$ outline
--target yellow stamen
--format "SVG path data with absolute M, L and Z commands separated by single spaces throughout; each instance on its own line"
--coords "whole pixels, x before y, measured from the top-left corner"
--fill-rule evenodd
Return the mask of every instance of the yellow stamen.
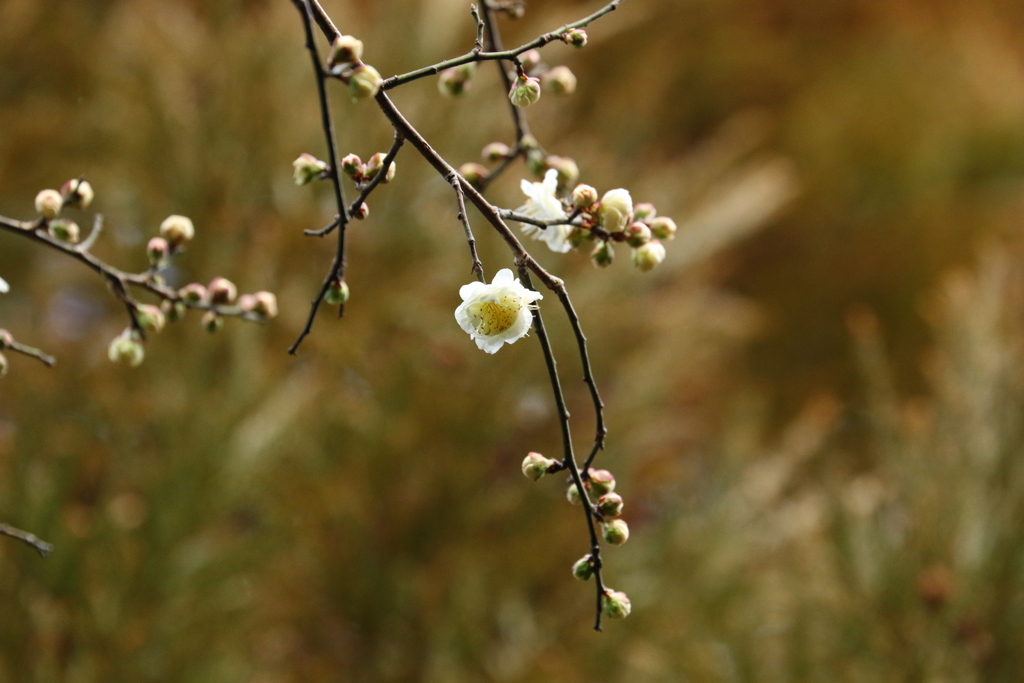
M 522 303 L 511 297 L 502 297 L 502 302 L 486 302 L 474 304 L 467 311 L 472 318 L 473 327 L 478 334 L 489 336 L 499 334 L 509 329 L 515 322 Z

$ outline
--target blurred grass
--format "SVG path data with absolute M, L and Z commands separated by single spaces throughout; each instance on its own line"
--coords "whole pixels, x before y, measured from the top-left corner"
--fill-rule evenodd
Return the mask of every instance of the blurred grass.
M 3 325 L 61 357 L 54 371 L 17 358 L 0 391 L 0 519 L 31 529 L 59 547 L 46 562 L 15 543 L 0 543 L 0 680 L 7 681 L 636 681 L 1015 681 L 1020 670 L 1020 529 L 1021 306 L 1019 225 L 1024 157 L 1024 11 L 1013 2 L 632 1 L 594 28 L 583 52 L 555 44 L 544 54 L 582 76 L 575 98 L 546 98 L 529 112 L 535 132 L 550 151 L 579 159 L 584 179 L 603 190 L 623 185 L 681 223 L 665 265 L 645 277 L 621 262 L 597 273 L 578 255 L 537 254 L 568 282 L 590 340 L 612 432 L 603 463 L 617 474 L 634 534 L 627 547 L 609 550 L 608 582 L 632 595 L 635 614 L 598 636 L 589 631 L 590 591 L 570 579 L 569 566 L 587 550 L 579 512 L 563 504 L 558 482 L 527 485 L 516 469 L 526 451 L 556 452 L 559 439 L 539 350 L 528 340 L 485 358 L 452 322 L 458 287 L 469 277 L 465 247 L 447 185 L 406 149 L 395 181 L 375 195 L 370 218 L 351 232 L 351 306 L 342 322 L 325 313 L 296 359 L 285 355 L 330 257 L 331 244 L 301 237 L 331 215 L 325 189 L 294 188 L 289 161 L 303 151 L 322 153 L 313 86 L 294 9 L 286 1 L 4 0 L 0 8 L 0 214 L 26 217 L 35 192 L 84 172 L 109 225 L 100 253 L 120 265 L 142 267 L 144 241 L 169 212 L 192 216 L 199 234 L 179 265 L 181 282 L 224 274 L 245 289 L 277 290 L 283 315 L 267 328 L 234 325 L 212 338 L 190 320 L 149 343 L 146 363 L 135 372 L 110 366 L 104 354 L 124 315 L 89 273 L 13 239 L 2 240 L 0 271 L 13 287 L 0 303 Z M 366 40 L 366 59 L 387 76 L 464 51 L 473 37 L 466 4 L 453 0 L 338 2 L 324 3 L 346 30 Z M 482 69 L 465 101 L 439 100 L 430 78 L 394 93 L 408 117 L 454 164 L 475 159 L 484 143 L 511 137 L 494 69 Z M 391 134 L 371 104 L 353 105 L 337 93 L 341 149 L 367 156 L 388 146 Z M 593 430 L 568 328 L 554 310 L 548 315 L 580 440 Z M 509 45 L 592 10 L 594 2 L 548 2 L 507 28 Z M 505 249 L 474 218 L 487 271 L 510 265 Z M 518 206 L 517 173 L 493 189 L 498 202 Z

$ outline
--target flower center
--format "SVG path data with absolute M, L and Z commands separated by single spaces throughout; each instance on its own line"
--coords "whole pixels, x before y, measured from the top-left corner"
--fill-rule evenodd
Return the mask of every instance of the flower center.
M 515 322 L 518 312 L 522 306 L 521 302 L 515 301 L 513 297 L 506 296 L 499 302 L 484 302 L 475 304 L 468 308 L 468 312 L 472 318 L 473 327 L 478 334 L 489 336 L 499 334 L 509 329 Z

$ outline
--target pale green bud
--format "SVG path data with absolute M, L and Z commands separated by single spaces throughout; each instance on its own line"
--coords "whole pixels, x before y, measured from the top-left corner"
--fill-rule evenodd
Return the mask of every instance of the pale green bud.
M 177 322 L 184 318 L 187 311 L 187 307 L 183 302 L 166 300 L 161 303 L 161 308 L 168 322 Z
M 546 157 L 538 150 L 533 150 L 527 153 L 526 160 L 527 170 L 536 177 L 541 178 L 545 176 L 547 169 Z
M 629 529 L 627 523 L 623 520 L 619 519 L 615 519 L 610 521 L 601 522 L 602 536 L 607 543 L 618 546 L 623 544 L 629 539 Z
M 195 304 L 207 301 L 209 296 L 206 287 L 198 283 L 191 283 L 181 288 L 178 293 L 181 298 L 186 302 Z
M 333 66 L 342 64 L 360 61 L 363 53 L 363 42 L 353 36 L 347 35 L 337 37 L 333 42 L 328 58 L 328 65 Z
M 385 153 L 378 152 L 372 156 L 366 164 L 365 173 L 366 179 L 373 179 L 383 167 L 383 162 L 386 156 Z M 385 178 L 380 182 L 385 183 L 389 182 L 394 178 L 396 171 L 396 164 L 392 161 L 389 166 Z
M 602 611 L 611 618 L 616 619 L 623 619 L 630 615 L 631 609 L 631 603 L 627 595 L 624 592 L 607 589 L 602 597 Z
M 556 170 L 557 174 L 557 187 L 559 191 L 563 191 L 576 184 L 579 178 L 579 170 L 575 161 L 569 157 L 549 156 L 545 159 L 547 167 Z
M 482 186 L 483 182 L 488 178 L 490 173 L 486 167 L 476 163 L 466 163 L 459 167 L 458 171 L 461 176 L 475 188 L 479 190 Z
M 567 66 L 557 66 L 540 75 L 541 84 L 545 90 L 556 95 L 566 95 L 574 93 L 577 85 L 577 78 Z
M 602 496 L 598 499 L 597 506 L 599 512 L 603 517 L 610 518 L 620 517 L 624 505 L 624 501 L 618 493 L 611 492 Z
M 540 51 L 536 49 L 532 49 L 522 53 L 519 57 L 520 62 L 527 73 L 532 71 L 542 63 L 542 57 Z
M 159 333 L 164 328 L 166 320 L 163 311 L 157 306 L 147 304 L 143 304 L 136 307 L 135 312 L 139 324 L 145 331 Z
M 355 154 L 348 154 L 341 161 L 341 166 L 344 173 L 356 180 L 362 178 L 365 169 L 359 156 Z
M 580 491 L 579 490 L 575 483 L 570 483 L 567 489 L 566 493 L 566 497 L 569 502 L 574 505 L 580 503 L 581 499 Z
M 619 188 L 606 192 L 601 201 L 601 205 L 598 211 L 598 221 L 603 228 L 609 232 L 613 233 L 622 231 L 632 220 L 633 211 L 632 198 L 627 190 Z
M 640 247 L 648 243 L 652 237 L 651 229 L 645 224 L 640 222 L 634 222 L 628 226 L 624 232 L 626 236 L 626 241 L 629 246 L 636 248 Z
M 209 298 L 211 303 L 219 305 L 230 305 L 234 303 L 237 297 L 237 289 L 236 285 L 226 278 L 220 277 L 216 277 L 209 283 L 208 290 Z
M 531 77 L 519 77 L 513 84 L 509 94 L 509 98 L 512 104 L 517 107 L 527 107 L 539 101 L 541 94 L 541 85 L 538 79 Z
M 138 339 L 138 333 L 129 328 L 125 330 L 112 341 L 108 349 L 108 357 L 111 362 L 120 363 L 126 363 L 131 367 L 136 367 L 142 363 L 145 357 L 145 353 L 144 348 Z
M 655 239 L 632 251 L 632 261 L 634 266 L 643 272 L 648 272 L 663 262 L 666 256 L 666 250 L 663 244 Z
M 66 182 L 62 187 L 60 192 L 66 205 L 85 210 L 91 203 L 94 197 L 94 192 L 90 184 L 86 180 L 73 179 Z
M 591 231 L 578 226 L 572 226 L 569 231 L 568 240 L 571 246 L 575 249 L 581 249 L 588 246 L 593 239 L 593 235 Z
M 657 213 L 654 204 L 647 202 L 639 203 L 634 206 L 634 220 L 649 223 L 654 219 Z
M 577 209 L 584 210 L 590 207 L 596 202 L 598 197 L 597 190 L 591 186 L 584 184 L 580 184 L 573 190 L 572 197 L 572 206 Z
M 180 248 L 186 244 L 194 238 L 195 231 L 193 223 L 189 218 L 178 215 L 172 215 L 165 219 L 160 226 L 160 234 L 169 244 L 173 248 Z
M 50 222 L 48 226 L 48 231 L 51 236 L 60 241 L 70 243 L 78 243 L 80 235 L 79 226 L 73 221 L 65 219 L 57 219 Z
M 612 244 L 608 241 L 600 241 L 591 253 L 591 262 L 597 267 L 602 268 L 610 266 L 613 262 L 615 253 Z
M 574 563 L 572 570 L 573 575 L 577 580 L 586 581 L 590 579 L 594 572 L 594 567 L 591 556 L 587 555 Z
M 521 468 L 524 476 L 534 481 L 538 480 L 548 473 L 552 466 L 557 465 L 556 461 L 534 452 L 530 452 L 524 459 Z
M 349 92 L 354 102 L 355 101 L 375 96 L 379 90 L 383 79 L 375 68 L 369 65 L 360 65 L 354 69 L 349 77 Z
M 162 267 L 166 262 L 170 253 L 170 245 L 163 237 L 154 237 L 149 240 L 146 249 L 147 257 L 151 265 L 155 267 Z
M 307 153 L 303 153 L 293 161 L 293 167 L 294 171 L 293 175 L 295 184 L 299 186 L 305 185 L 321 178 L 321 174 L 328 169 L 328 164 Z
M 458 97 L 464 94 L 469 88 L 470 83 L 460 77 L 458 70 L 455 68 L 450 68 L 442 71 L 439 76 L 438 83 L 438 90 L 443 95 L 451 97 Z
M 674 239 L 677 231 L 677 225 L 671 218 L 665 217 L 658 217 L 651 222 L 651 229 L 654 236 L 660 240 L 669 240 Z
M 328 287 L 325 293 L 324 300 L 328 305 L 341 305 L 348 301 L 350 293 L 347 283 L 344 281 L 334 280 Z
M 59 215 L 63 205 L 63 198 L 60 193 L 55 190 L 47 189 L 38 193 L 35 199 L 35 208 L 37 213 L 44 218 L 51 219 Z

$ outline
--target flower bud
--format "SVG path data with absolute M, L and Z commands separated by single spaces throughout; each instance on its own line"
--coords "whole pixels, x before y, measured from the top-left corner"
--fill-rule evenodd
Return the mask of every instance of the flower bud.
M 593 235 L 591 231 L 580 226 L 572 226 L 569 231 L 568 240 L 571 246 L 575 249 L 580 249 L 585 247 L 589 248 L 589 242 L 593 239 Z
M 658 240 L 653 240 L 634 250 L 632 256 L 633 265 L 643 272 L 648 272 L 664 261 L 666 254 L 666 249 Z
M 214 311 L 207 311 L 202 317 L 201 322 L 203 329 L 212 334 L 218 332 L 223 327 L 224 321 L 222 317 Z
M 557 464 L 555 460 L 549 459 L 538 453 L 531 452 L 524 458 L 521 468 L 524 475 L 529 479 L 536 481 L 543 477 L 549 471 L 552 466 Z
M 602 597 L 602 611 L 611 618 L 616 619 L 623 619 L 630 615 L 631 609 L 631 603 L 627 595 L 624 592 L 607 589 Z
M 350 292 L 347 283 L 342 280 L 336 280 L 331 282 L 326 291 L 324 297 L 324 301 L 329 305 L 340 305 L 346 303 L 349 299 Z
M 177 322 L 184 318 L 187 311 L 187 307 L 183 302 L 166 300 L 161 303 L 161 308 L 168 322 Z
M 647 202 L 639 203 L 634 205 L 634 220 L 649 223 L 654 219 L 657 214 L 655 206 L 651 203 Z
M 328 66 L 334 66 L 340 64 L 356 62 L 361 60 L 363 52 L 363 44 L 361 40 L 349 35 L 343 35 L 338 37 L 333 41 L 328 58 Z
M 542 57 L 540 51 L 536 49 L 531 49 L 521 54 L 519 58 L 525 72 L 529 73 L 539 66 L 542 60 Z
M 651 229 L 654 236 L 660 240 L 669 240 L 674 239 L 677 229 L 676 223 L 671 218 L 665 217 L 658 217 L 651 222 Z
M 597 504 L 598 511 L 604 518 L 614 518 L 620 516 L 624 505 L 623 499 L 617 493 L 611 492 L 599 497 Z
M 623 544 L 629 539 L 629 529 L 627 523 L 621 519 L 616 519 L 609 521 L 601 522 L 602 536 L 607 543 L 618 546 Z
M 572 205 L 575 209 L 584 210 L 590 207 L 596 202 L 598 197 L 596 189 L 591 186 L 584 184 L 580 184 L 573 190 L 572 197 Z
M 172 215 L 163 221 L 160 227 L 160 234 L 169 244 L 173 248 L 179 248 L 183 246 L 193 239 L 195 232 L 192 221 L 186 217 L 178 215 Z
M 461 176 L 475 188 L 479 190 L 482 186 L 483 182 L 489 177 L 489 170 L 479 164 L 470 162 L 466 163 L 459 167 L 458 171 Z
M 601 226 L 606 230 L 613 233 L 622 231 L 632 220 L 633 208 L 631 196 L 627 190 L 620 188 L 606 192 L 601 201 L 601 205 L 598 211 L 598 220 Z
M 202 284 L 196 283 L 191 283 L 181 288 L 178 293 L 181 298 L 186 302 L 195 304 L 204 302 L 208 300 L 208 291 Z
M 351 177 L 355 180 L 361 178 L 364 172 L 364 168 L 361 160 L 359 156 L 355 154 L 348 154 L 340 162 L 342 170 L 345 174 Z
M 366 218 L 369 214 L 369 208 L 367 202 L 362 202 L 356 209 L 352 214 L 353 218 L 361 220 Z
M 35 199 L 35 208 L 37 213 L 44 218 L 52 219 L 59 215 L 63 205 L 63 198 L 60 193 L 55 190 L 47 189 L 38 193 Z
M 70 243 L 78 243 L 80 235 L 79 226 L 74 221 L 63 219 L 57 219 L 50 222 L 48 226 L 48 231 L 51 236 L 60 241 Z
M 166 262 L 170 253 L 170 246 L 164 238 L 160 237 L 154 237 L 149 240 L 146 249 L 147 256 L 151 265 L 158 268 L 163 266 Z
M 485 146 L 482 151 L 481 155 L 484 160 L 491 162 L 497 162 L 506 159 L 511 153 L 509 146 L 501 142 L 492 142 Z
M 138 333 L 129 328 L 125 330 L 112 341 L 108 349 L 108 357 L 111 362 L 119 363 L 126 363 L 131 367 L 136 367 L 143 362 L 145 355 L 144 348 L 138 339 Z
M 86 180 L 73 179 L 66 182 L 62 187 L 60 192 L 66 205 L 85 210 L 89 206 L 94 197 L 94 192 L 90 184 Z
M 301 186 L 308 184 L 320 178 L 322 173 L 328 169 L 328 164 L 307 153 L 303 153 L 293 161 L 293 167 L 294 171 L 293 175 L 295 184 Z
M 259 291 L 252 295 L 254 302 L 252 308 L 252 312 L 265 319 L 270 319 L 275 318 L 278 314 L 278 307 L 276 295 L 267 291 Z
M 521 149 L 527 152 L 536 151 L 540 151 L 540 145 L 534 136 L 528 134 L 523 136 L 519 142 Z
M 577 164 L 573 159 L 566 157 L 552 156 L 546 157 L 546 166 L 557 171 L 557 186 L 558 190 L 563 191 L 576 184 L 579 178 L 579 170 Z
M 360 65 L 354 69 L 349 77 L 348 83 L 350 96 L 355 101 L 375 96 L 379 90 L 382 82 L 382 79 L 379 73 L 374 67 L 367 65 Z
M 366 179 L 373 179 L 383 167 L 383 162 L 386 156 L 385 153 L 378 152 L 372 156 L 366 164 L 365 173 Z M 386 183 L 390 182 L 394 178 L 396 170 L 396 164 L 392 161 L 389 166 L 386 174 L 384 178 L 381 182 Z
M 569 68 L 565 66 L 557 66 L 540 75 L 541 84 L 545 90 L 556 95 L 566 95 L 574 93 L 577 85 L 577 80 L 575 76 Z
M 651 230 L 646 224 L 639 222 L 634 222 L 628 226 L 624 232 L 626 236 L 626 241 L 629 246 L 636 248 L 640 247 L 647 243 L 651 240 L 652 236 Z
M 462 79 L 457 68 L 449 68 L 440 73 L 438 81 L 438 90 L 443 95 L 451 97 L 458 97 L 462 95 L 469 89 L 470 82 Z
M 567 44 L 576 48 L 583 48 L 587 43 L 587 35 L 584 30 L 575 28 L 567 31 L 561 36 L 561 40 Z
M 8 349 L 13 347 L 14 341 L 13 337 L 9 331 L 5 329 L 0 329 L 0 350 L 4 349 Z
M 234 283 L 227 279 L 222 277 L 216 277 L 209 283 L 208 290 L 209 298 L 211 303 L 221 305 L 230 305 L 234 303 L 237 297 L 237 288 Z
M 518 77 L 511 87 L 509 94 L 509 98 L 512 104 L 517 107 L 527 107 L 539 101 L 541 94 L 541 85 L 538 79 L 531 77 Z
M 614 259 L 614 249 L 610 241 L 605 241 L 601 240 L 591 253 L 591 261 L 597 267 L 602 268 L 610 266 Z
M 590 489 L 594 492 L 596 496 L 601 497 L 615 490 L 616 483 L 614 476 L 607 470 L 597 470 L 590 467 L 589 474 Z
M 586 581 L 590 579 L 594 572 L 594 567 L 591 556 L 587 555 L 574 563 L 572 570 L 573 575 L 577 580 Z
M 159 333 L 164 328 L 166 320 L 163 311 L 157 306 L 147 304 L 137 305 L 135 310 L 137 321 L 144 331 Z
M 8 371 L 9 362 L 6 356 L 2 353 L 0 353 L 0 378 L 6 375 Z
M 576 484 L 571 482 L 568 487 L 566 493 L 566 497 L 569 502 L 574 505 L 579 504 L 581 500 L 580 492 Z

